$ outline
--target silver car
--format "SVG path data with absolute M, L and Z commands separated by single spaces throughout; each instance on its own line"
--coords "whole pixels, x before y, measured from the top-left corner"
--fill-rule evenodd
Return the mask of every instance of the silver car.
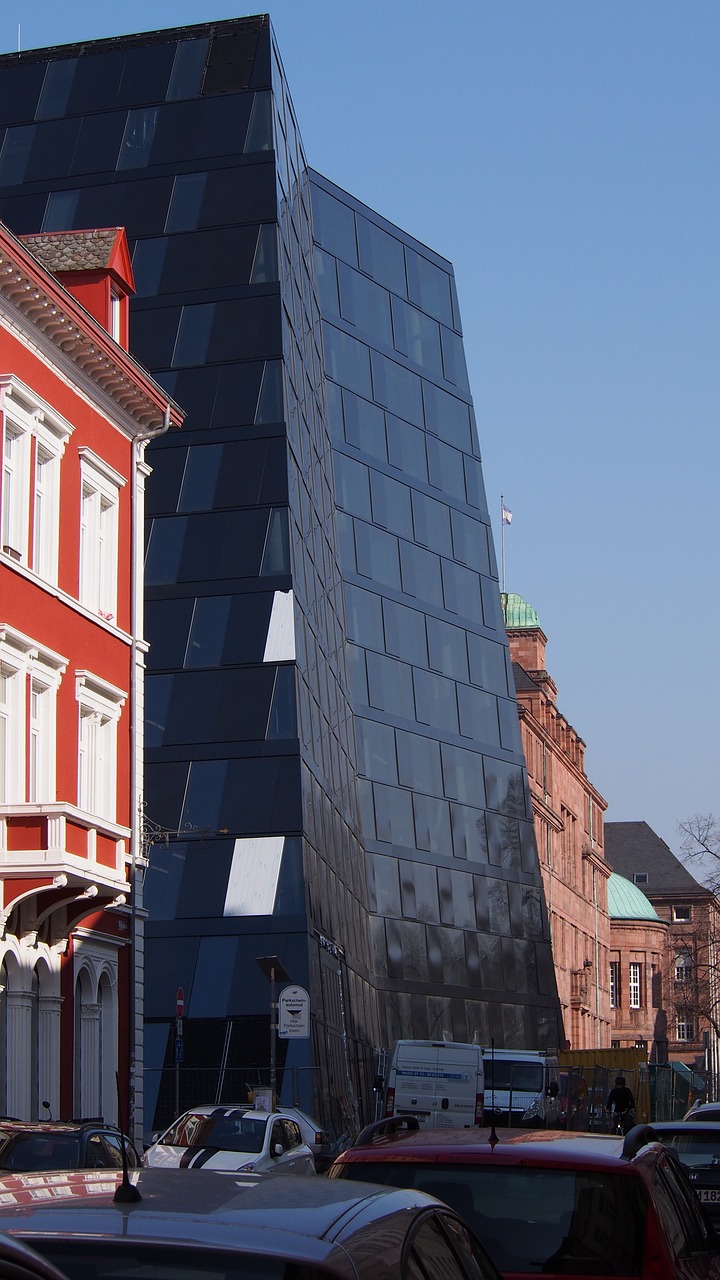
M 123 1178 L 121 1171 L 73 1171 L 63 1174 L 11 1175 L 0 1180 L 0 1228 L 27 1243 L 69 1276 L 92 1280 L 124 1280 L 145 1276 L 157 1280 L 305 1280 L 418 1280 L 430 1276 L 448 1280 L 501 1280 L 495 1267 L 462 1219 L 443 1203 L 422 1193 L 319 1178 L 278 1179 L 194 1170 L 141 1169 Z
M 187 1110 L 144 1153 L 143 1162 L 146 1167 L 177 1168 L 201 1168 L 280 1175 L 314 1175 L 316 1171 L 313 1152 L 303 1140 L 298 1121 L 282 1112 L 257 1111 L 234 1107 L 206 1105 Z

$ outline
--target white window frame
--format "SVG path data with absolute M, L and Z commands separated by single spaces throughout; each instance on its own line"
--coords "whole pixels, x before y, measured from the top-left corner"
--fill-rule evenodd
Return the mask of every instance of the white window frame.
M 692 980 L 693 974 L 693 957 L 688 951 L 678 950 L 675 956 L 674 973 L 676 982 L 687 982 Z
M 686 904 L 680 905 L 673 905 L 672 914 L 674 923 L 690 923 L 692 919 L 692 910 L 690 905 Z
M 119 491 L 126 484 L 126 479 L 90 449 L 82 446 L 79 451 L 81 469 L 80 558 L 80 574 L 79 597 L 81 604 L 107 621 L 115 621 L 118 593 L 118 553 Z
M 7 624 L 0 623 L 0 668 L 10 681 L 9 698 L 0 704 L 4 733 L 4 751 L 0 750 L 0 803 L 15 804 L 55 800 L 56 756 L 56 716 L 57 694 L 68 660 Z M 43 699 L 42 722 L 35 727 L 40 731 L 35 743 L 38 753 L 35 758 L 36 767 L 31 786 L 30 755 L 33 727 L 30 722 L 33 688 Z
M 695 1023 L 692 1015 L 678 1014 L 676 1020 L 676 1040 L 679 1042 L 690 1042 L 695 1040 Z
M 117 802 L 117 736 L 118 724 L 127 694 L 90 672 L 76 670 L 76 697 L 78 704 L 78 782 L 77 799 L 78 807 L 89 814 L 115 822 Z
M 629 967 L 629 1009 L 638 1009 L 642 1008 L 641 999 L 642 967 L 640 962 L 630 962 Z
M 2 451 L 3 459 L 2 488 L 0 492 L 1 554 L 31 570 L 47 582 L 57 586 L 59 553 L 60 463 L 73 427 L 14 375 L 0 375 L 0 410 L 2 414 Z
M 617 961 L 610 961 L 609 966 L 609 989 L 610 1007 L 614 1008 L 618 1007 L 618 974 L 619 966 Z

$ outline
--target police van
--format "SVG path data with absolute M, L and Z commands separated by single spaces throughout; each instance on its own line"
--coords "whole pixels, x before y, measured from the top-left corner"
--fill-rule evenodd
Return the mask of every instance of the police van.
M 401 1113 L 414 1115 L 422 1128 L 459 1128 L 482 1124 L 484 1105 L 484 1075 L 482 1049 L 478 1045 L 456 1042 L 421 1040 L 399 1040 L 394 1045 L 385 1082 L 385 1117 Z

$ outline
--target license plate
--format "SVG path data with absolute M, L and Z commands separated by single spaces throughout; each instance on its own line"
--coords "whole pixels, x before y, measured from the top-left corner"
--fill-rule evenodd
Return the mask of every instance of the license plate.
M 702 1189 L 697 1192 L 702 1203 L 707 1203 L 720 1204 L 720 1188 L 716 1189 Z

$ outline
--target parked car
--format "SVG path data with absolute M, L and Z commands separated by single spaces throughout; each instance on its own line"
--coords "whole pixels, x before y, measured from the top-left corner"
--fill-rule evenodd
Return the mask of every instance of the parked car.
M 86 1168 L 122 1168 L 122 1144 L 124 1140 L 128 1167 L 135 1168 L 140 1165 L 140 1157 L 129 1138 L 124 1137 L 117 1127 L 95 1120 L 66 1122 L 54 1121 L 26 1121 L 11 1119 L 0 1119 L 0 1171 L 35 1171 Z
M 340 1149 L 335 1149 L 322 1127 L 309 1115 L 298 1107 L 284 1105 L 280 1107 L 282 1114 L 295 1120 L 299 1125 L 303 1140 L 309 1146 L 313 1153 L 317 1172 L 324 1172 Z M 240 1111 L 267 1110 L 258 1103 L 254 1106 L 246 1103 L 225 1103 L 223 1107 Z
M 270 1112 L 231 1107 L 207 1105 L 187 1110 L 143 1154 L 143 1164 L 147 1167 L 209 1168 L 270 1174 L 301 1175 L 314 1175 L 316 1171 L 313 1152 L 304 1140 L 297 1120 L 284 1112 Z
M 238 1275 L 254 1280 L 284 1280 L 295 1275 L 310 1280 L 416 1280 L 429 1276 L 450 1280 L 499 1280 L 496 1268 L 458 1215 L 438 1200 L 419 1193 L 316 1178 L 291 1179 L 280 1186 L 275 1179 L 190 1169 L 185 1171 L 151 1168 L 130 1174 L 132 1183 L 142 1198 L 135 1203 L 113 1199 L 122 1176 L 115 1171 L 67 1173 L 63 1179 L 46 1175 L 0 1178 L 0 1227 L 26 1242 L 69 1275 L 87 1280 L 117 1280 L 121 1277 L 145 1276 L 175 1280 L 224 1280 Z
M 641 1277 L 645 1280 L 696 1280 L 720 1277 L 720 1243 L 700 1208 L 678 1159 L 658 1142 L 649 1142 L 648 1126 L 640 1126 L 628 1137 L 560 1131 L 493 1131 L 487 1130 L 419 1131 L 412 1116 L 370 1125 L 328 1170 L 330 1180 L 349 1178 L 427 1191 L 447 1201 L 470 1225 L 504 1275 Z
M 66 1280 L 66 1277 L 42 1256 L 18 1240 L 13 1239 L 0 1232 L 0 1275 L 5 1280 Z
M 695 1117 L 691 1120 L 654 1122 L 651 1126 L 659 1141 L 673 1150 L 687 1171 L 690 1182 L 704 1208 L 716 1226 L 720 1225 L 720 1115 L 716 1121 Z
M 720 1121 L 720 1102 L 707 1102 L 705 1103 L 695 1103 L 686 1113 L 683 1120 L 694 1122 L 701 1120 L 704 1121 Z

